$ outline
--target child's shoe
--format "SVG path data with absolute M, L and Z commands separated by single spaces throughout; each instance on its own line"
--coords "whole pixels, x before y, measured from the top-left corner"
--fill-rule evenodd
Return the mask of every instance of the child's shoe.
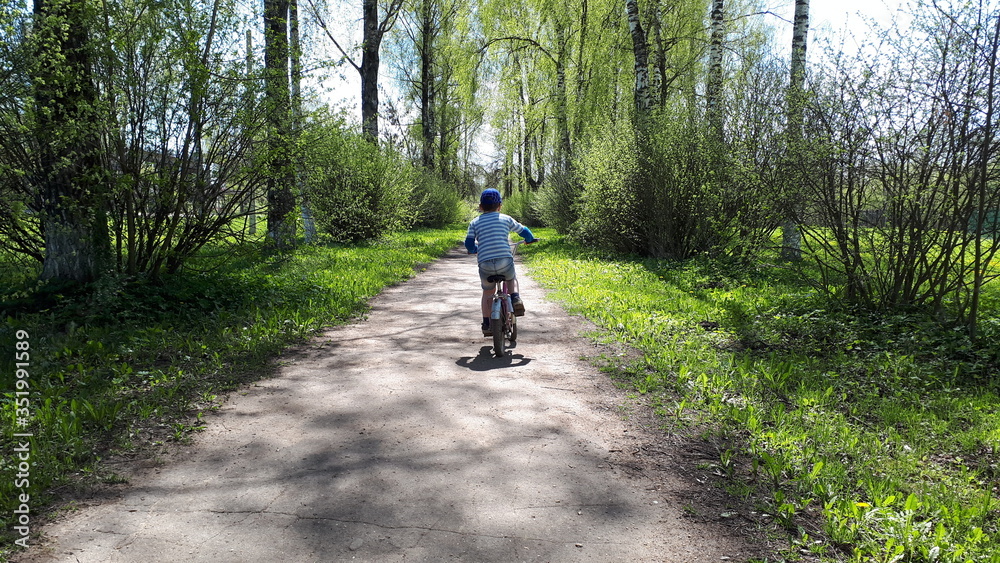
M 523 303 L 519 296 L 512 296 L 511 300 L 515 316 L 523 316 L 525 311 Z
M 483 332 L 483 336 L 486 337 L 490 337 L 492 336 L 492 332 L 490 324 L 488 320 L 482 323 L 481 327 Z

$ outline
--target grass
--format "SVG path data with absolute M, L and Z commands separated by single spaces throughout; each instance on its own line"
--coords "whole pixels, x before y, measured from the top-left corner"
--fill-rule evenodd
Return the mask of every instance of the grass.
M 12 268 L 4 286 L 19 288 L 0 298 L 0 387 L 4 392 L 0 408 L 0 473 L 8 477 L 0 481 L 0 546 L 10 545 L 18 536 L 14 529 L 21 495 L 28 494 L 32 520 L 52 499 L 56 488 L 121 480 L 100 463 L 103 458 L 168 441 L 184 442 L 200 428 L 203 413 L 219 406 L 219 395 L 270 374 L 270 363 L 283 349 L 321 329 L 365 313 L 367 300 L 387 286 L 409 278 L 419 264 L 430 262 L 461 241 L 464 227 L 399 234 L 376 243 L 354 246 L 305 246 L 289 254 L 267 257 L 258 246 L 224 261 L 212 257 L 193 262 L 201 271 L 188 271 L 154 284 L 109 279 L 85 294 L 61 293 L 58 288 L 38 288 L 27 281 L 31 276 L 14 277 Z M 31 433 L 29 484 L 23 487 L 13 478 L 20 463 L 13 454 L 19 443 L 12 436 L 14 432 Z M 13 357 L 18 342 L 27 342 L 30 355 L 27 368 L 28 395 L 18 397 Z M 24 428 L 15 425 L 16 399 L 27 398 L 31 422 Z M 219 255 L 209 247 L 205 256 Z
M 704 259 L 672 262 L 602 256 L 569 243 L 552 232 L 537 232 L 547 243 L 524 254 L 531 273 L 572 310 L 587 316 L 607 332 L 604 336 L 639 350 L 642 356 L 627 363 L 610 363 L 607 368 L 635 389 L 649 396 L 666 424 L 697 429 L 719 441 L 719 470 L 729 479 L 729 490 L 746 498 L 791 534 L 795 546 L 832 561 L 929 562 L 1000 561 L 1000 505 L 996 497 L 1000 480 L 1000 396 L 995 376 L 1000 366 L 998 310 L 985 310 L 980 341 L 971 342 L 957 328 L 946 326 L 917 311 L 887 315 L 854 310 L 815 292 L 796 271 L 764 264 L 751 265 Z M 984 303 L 997 303 L 998 286 L 987 286 Z

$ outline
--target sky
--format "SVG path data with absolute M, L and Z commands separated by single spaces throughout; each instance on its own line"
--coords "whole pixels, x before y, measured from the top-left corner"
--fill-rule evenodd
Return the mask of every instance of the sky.
M 858 14 L 862 14 L 886 21 L 891 13 L 898 9 L 902 1 L 896 0 L 812 0 L 810 8 L 811 24 L 816 27 L 826 24 L 836 29 L 845 25 L 859 26 L 864 24 Z
M 896 16 L 906 0 L 810 0 L 810 44 L 817 40 L 830 39 L 838 45 L 842 39 L 844 49 L 849 52 L 859 47 L 869 29 L 871 19 L 887 26 Z M 794 7 L 794 0 L 781 0 L 781 7 L 774 10 L 785 16 L 789 21 L 793 19 Z M 789 44 L 791 40 L 791 24 L 785 26 Z

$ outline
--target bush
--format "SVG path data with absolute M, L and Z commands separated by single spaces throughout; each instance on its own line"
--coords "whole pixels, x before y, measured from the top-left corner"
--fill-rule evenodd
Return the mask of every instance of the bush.
M 307 193 L 318 228 L 329 234 L 335 241 L 348 243 L 375 239 L 385 234 L 411 227 L 417 215 L 413 205 L 415 171 L 396 151 L 383 149 L 368 142 L 359 135 L 347 133 L 334 126 L 321 125 L 310 136 L 309 151 L 306 157 L 309 164 Z
M 540 188 L 534 201 L 534 206 L 542 224 L 556 229 L 557 233 L 564 234 L 569 233 L 572 227 L 579 217 L 578 208 L 578 202 L 582 187 L 579 179 L 570 174 L 553 173 L 549 175 L 549 179 Z
M 634 131 L 630 126 L 620 127 L 611 126 L 595 135 L 592 143 L 583 154 L 579 169 L 584 188 L 579 204 L 580 216 L 573 230 L 574 236 L 584 242 L 619 252 L 630 253 L 638 252 L 644 245 L 642 240 L 638 202 L 635 186 L 639 170 L 638 148 Z M 596 238 L 599 233 L 616 233 L 613 237 Z
M 537 227 L 543 224 L 537 209 L 537 194 L 533 192 L 525 190 L 516 190 L 504 199 L 502 212 L 509 215 L 528 227 Z
M 743 171 L 750 163 L 740 161 L 746 157 L 729 152 L 734 148 L 715 139 L 709 130 L 688 107 L 665 108 L 661 114 L 652 118 L 646 133 L 639 133 L 629 124 L 618 124 L 597 135 L 578 166 L 583 192 L 579 205 L 579 218 L 573 232 L 577 238 L 615 252 L 639 254 L 658 258 L 683 259 L 706 253 L 717 256 L 747 256 L 761 249 L 776 225 L 767 203 L 774 195 L 769 183 Z
M 447 182 L 434 172 L 428 171 L 423 171 L 417 174 L 413 199 L 416 216 L 414 226 L 420 227 L 437 228 L 462 222 L 468 218 L 470 211 L 455 187 Z

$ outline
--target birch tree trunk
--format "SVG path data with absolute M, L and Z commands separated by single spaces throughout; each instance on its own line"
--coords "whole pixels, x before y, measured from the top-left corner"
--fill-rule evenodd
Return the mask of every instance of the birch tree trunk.
M 713 0 L 713 5 L 711 13 L 711 34 L 709 60 L 709 72 L 706 87 L 706 117 L 713 134 L 718 139 L 722 139 L 723 125 L 721 106 L 721 99 L 723 83 L 723 61 L 725 30 L 724 17 L 724 0 Z
M 649 115 L 652 105 L 651 101 L 648 56 L 648 43 L 646 33 L 642 26 L 637 0 L 626 0 L 626 8 L 630 32 L 632 39 L 635 64 L 635 74 L 634 100 L 638 123 L 643 123 Z
M 802 131 L 807 37 L 809 25 L 809 0 L 796 0 L 793 31 L 791 65 L 789 92 L 787 99 L 787 118 L 789 150 L 792 158 L 799 147 Z M 782 259 L 790 261 L 801 261 L 801 232 L 797 219 L 797 206 L 798 198 L 795 193 L 798 188 L 796 180 L 792 179 L 791 185 L 786 187 L 786 202 L 786 218 L 782 226 Z
M 301 86 L 302 76 L 300 24 L 298 5 L 298 0 L 290 0 L 289 7 L 289 31 L 291 75 L 291 104 L 293 139 L 297 144 L 301 133 L 303 120 Z M 305 242 L 310 244 L 316 240 L 316 228 L 310 206 L 306 185 L 306 172 L 301 160 L 296 158 L 295 170 L 296 184 L 300 198 L 300 212 L 303 225 Z

